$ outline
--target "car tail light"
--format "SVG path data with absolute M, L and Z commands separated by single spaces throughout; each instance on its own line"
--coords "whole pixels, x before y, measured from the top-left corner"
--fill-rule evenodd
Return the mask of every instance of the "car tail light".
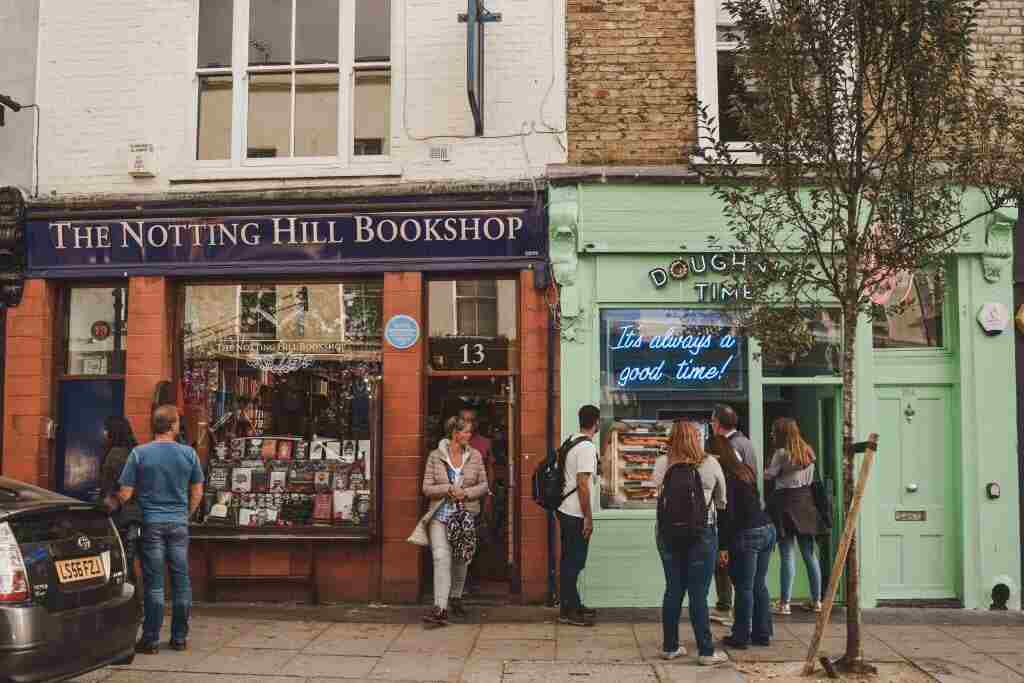
M 8 523 L 4 522 L 0 524 L 0 603 L 9 602 L 21 602 L 29 599 L 29 588 L 27 574 L 22 555 L 16 538 Z

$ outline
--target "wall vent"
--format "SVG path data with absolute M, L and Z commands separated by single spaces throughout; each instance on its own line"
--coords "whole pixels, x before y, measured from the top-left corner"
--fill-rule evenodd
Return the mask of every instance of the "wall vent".
M 450 156 L 451 148 L 447 145 L 439 145 L 429 147 L 429 160 L 434 161 L 447 162 L 451 161 L 451 154 Z

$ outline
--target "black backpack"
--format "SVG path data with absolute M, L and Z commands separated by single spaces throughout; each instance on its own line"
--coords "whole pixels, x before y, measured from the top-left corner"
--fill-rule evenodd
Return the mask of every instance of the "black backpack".
M 557 510 L 565 499 L 576 491 L 575 487 L 567 493 L 563 494 L 565 483 L 565 460 L 570 450 L 580 443 L 589 439 L 583 435 L 575 438 L 570 437 L 555 451 L 549 451 L 548 457 L 535 469 L 532 479 L 532 499 L 545 510 L 553 511 Z
M 677 463 L 669 467 L 665 475 L 662 490 L 658 498 L 657 517 L 658 530 L 663 543 L 668 550 L 678 550 L 695 542 L 708 526 L 708 515 L 710 504 L 705 503 L 703 484 L 696 465 Z

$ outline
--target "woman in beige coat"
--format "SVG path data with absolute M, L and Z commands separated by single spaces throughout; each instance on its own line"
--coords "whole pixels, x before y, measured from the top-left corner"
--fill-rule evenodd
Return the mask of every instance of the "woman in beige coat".
M 471 425 L 460 417 L 451 417 L 445 424 L 446 438 L 442 439 L 437 448 L 428 457 L 423 478 L 423 493 L 432 501 L 442 500 L 430 521 L 428 528 L 434 568 L 434 608 L 423 619 L 430 626 L 442 626 L 447 624 L 449 613 L 453 617 L 460 618 L 466 615 L 461 599 L 469 562 L 455 561 L 448 541 L 446 523 L 456 509 L 457 503 L 461 501 L 469 512 L 475 515 L 480 513 L 480 499 L 489 492 L 485 468 L 481 454 L 468 444 L 472 436 Z

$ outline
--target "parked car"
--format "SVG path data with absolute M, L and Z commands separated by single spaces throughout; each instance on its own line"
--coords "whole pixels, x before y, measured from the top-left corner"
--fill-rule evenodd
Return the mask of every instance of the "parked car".
M 110 664 L 124 664 L 132 662 L 137 631 L 136 605 L 124 547 L 111 518 L 95 506 L 11 479 L 0 477 L 0 683 L 26 683 L 40 681 L 61 681 Z

